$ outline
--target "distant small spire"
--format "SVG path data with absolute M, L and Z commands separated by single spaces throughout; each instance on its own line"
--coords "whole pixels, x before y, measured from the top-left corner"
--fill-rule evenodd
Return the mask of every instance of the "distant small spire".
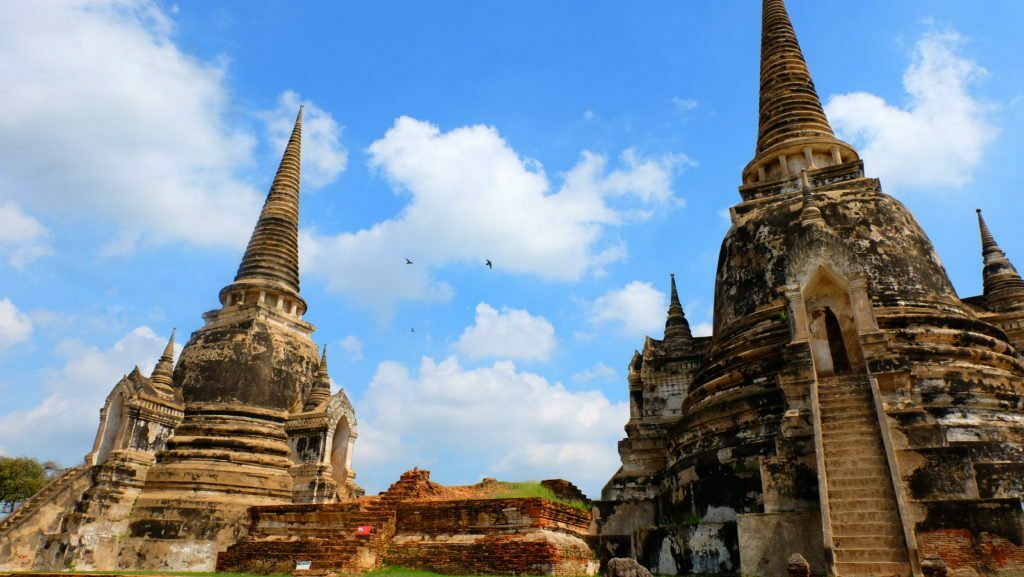
M 331 394 L 331 383 L 328 370 L 327 357 L 327 346 L 324 345 L 317 372 L 312 388 L 304 404 L 303 409 L 309 411 L 314 409 L 330 398 Z
M 802 185 L 802 209 L 800 217 L 802 226 L 824 226 L 825 222 L 822 213 L 815 203 L 814 198 L 811 192 L 811 188 L 806 169 L 802 173 L 801 183 Z
M 672 348 L 689 349 L 692 345 L 692 333 L 679 299 L 674 274 L 670 274 L 670 301 L 665 328 L 664 339 L 664 343 Z
M 1005 256 L 998 245 L 986 223 L 982 214 L 982 209 L 976 209 L 982 243 L 983 256 L 999 254 Z
M 999 246 L 983 218 L 981 209 L 976 209 L 982 243 L 984 296 L 990 308 L 997 311 L 1024 308 L 1024 282 L 1009 259 Z
M 327 345 L 325 344 L 322 349 L 322 353 L 318 370 L 318 376 L 321 382 L 325 382 L 329 384 L 329 379 L 327 359 Z
M 156 364 L 150 378 L 150 380 L 154 387 L 165 392 L 173 392 L 173 386 L 174 347 L 176 331 L 176 328 L 173 329 L 163 352 Z

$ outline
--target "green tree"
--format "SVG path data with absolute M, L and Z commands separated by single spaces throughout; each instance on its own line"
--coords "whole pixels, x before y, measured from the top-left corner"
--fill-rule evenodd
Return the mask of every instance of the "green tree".
M 36 493 L 60 472 L 60 468 L 52 461 L 41 463 L 35 459 L 27 457 L 0 457 L 0 502 L 13 503 L 29 498 Z

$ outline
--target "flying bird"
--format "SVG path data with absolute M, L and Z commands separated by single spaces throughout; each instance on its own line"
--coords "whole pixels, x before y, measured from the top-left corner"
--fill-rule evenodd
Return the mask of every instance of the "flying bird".
M 414 264 L 413 263 L 413 261 L 407 258 L 405 258 L 405 264 L 410 265 Z
M 494 268 L 493 267 L 492 261 L 489 259 L 487 259 L 485 263 L 486 266 L 490 269 Z

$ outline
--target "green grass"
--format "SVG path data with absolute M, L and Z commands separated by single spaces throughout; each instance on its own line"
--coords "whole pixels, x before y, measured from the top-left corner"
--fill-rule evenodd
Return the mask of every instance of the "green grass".
M 497 487 L 490 498 L 499 499 L 528 498 L 542 498 L 554 501 L 580 510 L 589 513 L 591 512 L 591 507 L 586 502 L 564 499 L 557 496 L 549 489 L 538 482 L 498 482 Z

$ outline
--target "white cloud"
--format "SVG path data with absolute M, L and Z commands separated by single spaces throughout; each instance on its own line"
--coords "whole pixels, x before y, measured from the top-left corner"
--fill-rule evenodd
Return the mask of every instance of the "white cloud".
M 0 200 L 13 200 L 44 220 L 99 222 L 113 227 L 117 232 L 106 248 L 107 253 L 131 251 L 141 243 L 183 242 L 198 245 L 242 246 L 247 239 L 271 175 L 259 173 L 255 188 L 242 175 L 254 168 L 255 137 L 239 128 L 239 107 L 230 101 L 224 62 L 205 62 L 183 51 L 174 43 L 172 19 L 153 0 L 79 0 L 66 2 L 0 2 L 0 77 L 17 80 L 17 89 L 0 91 L 0 107 L 4 112 L 4 128 L 0 133 Z M 330 141 L 329 116 L 314 117 L 312 182 L 322 181 L 332 160 L 317 154 L 317 140 Z
M 353 335 L 348 335 L 340 343 L 341 348 L 346 354 L 350 360 L 355 361 L 361 360 L 363 357 L 363 345 L 362 341 Z
M 618 375 L 616 370 L 601 362 L 590 368 L 577 373 L 572 376 L 573 381 L 580 383 L 588 382 L 593 380 L 606 381 L 606 382 L 615 380 Z
M 693 336 L 698 337 L 712 336 L 713 332 L 713 325 L 708 322 L 702 322 L 697 324 L 692 327 L 692 332 Z
M 267 124 L 268 140 L 274 144 L 276 150 L 284 150 L 293 128 L 296 114 L 301 104 L 305 106 L 302 130 L 302 182 L 304 187 L 319 188 L 335 180 L 346 167 L 348 158 L 347 152 L 339 143 L 340 134 L 342 129 L 330 114 L 291 91 L 287 91 L 280 96 L 278 108 L 262 115 Z
M 683 98 L 677 96 L 672 98 L 672 102 L 679 112 L 688 112 L 698 107 L 699 101 L 695 99 Z
M 6 254 L 10 265 L 19 269 L 29 262 L 52 253 L 50 231 L 32 216 L 24 212 L 18 204 L 12 201 L 0 202 L 0 254 Z
M 544 279 L 571 281 L 600 270 L 603 265 L 625 258 L 626 247 L 606 234 L 609 228 L 650 218 L 652 208 L 676 205 L 671 186 L 673 173 L 693 163 L 683 155 L 644 157 L 629 149 L 621 155 L 617 168 L 609 168 L 606 157 L 584 151 L 579 162 L 563 176 L 563 185 L 552 193 L 550 180 L 537 161 L 523 158 L 505 142 L 494 127 L 476 125 L 443 132 L 429 123 L 402 116 L 386 134 L 369 147 L 370 165 L 386 178 L 398 193 L 408 195 L 408 202 L 398 215 L 364 230 L 332 236 L 306 231 L 302 239 L 304 270 L 326 279 L 330 289 L 350 294 L 355 300 L 387 310 L 398 300 L 448 300 L 453 288 L 435 278 L 434 270 L 449 264 L 481 265 L 486 258 L 495 261 L 495 272 L 535 275 Z M 403 265 L 406 257 L 415 261 L 413 266 Z
M 440 362 L 424 357 L 416 375 L 399 362 L 382 362 L 359 406 L 360 432 L 355 458 L 361 479 L 369 478 L 366 484 L 384 486 L 405 469 L 441 462 L 445 468 L 434 473 L 456 476 L 449 482 L 473 482 L 487 475 L 512 480 L 566 477 L 594 496 L 619 465 L 615 447 L 629 414 L 626 403 L 612 403 L 599 391 L 570 392 L 559 383 L 552 383 L 537 374 L 518 371 L 511 361 L 496 362 L 492 367 L 466 370 L 454 356 Z
M 534 316 L 525 310 L 519 310 L 503 307 L 500 312 L 486 303 L 480 303 L 476 308 L 475 324 L 466 328 L 455 345 L 456 350 L 471 358 L 493 357 L 506 359 L 547 360 L 557 344 L 554 326 L 543 317 Z
M 119 379 L 137 365 L 148 375 L 166 344 L 166 336 L 158 336 L 148 327 L 140 325 L 108 348 L 102 349 L 74 340 L 63 340 L 56 346 L 55 353 L 64 360 L 61 366 L 43 370 L 40 376 L 42 392 L 46 395 L 39 404 L 27 410 L 10 411 L 0 416 L 0 454 L 23 454 L 45 459 L 54 459 L 66 465 L 77 463 L 90 450 L 98 423 L 98 416 L 104 400 Z
M 868 171 L 894 189 L 905 187 L 961 187 L 969 181 L 985 150 L 998 134 L 998 129 L 988 121 L 986 107 L 968 92 L 969 85 L 987 73 L 978 63 L 959 55 L 957 51 L 965 39 L 953 32 L 926 34 L 916 43 L 912 62 L 904 74 L 903 85 L 910 99 L 905 107 L 893 106 L 878 96 L 862 92 L 833 96 L 825 108 L 837 131 L 860 149 Z
M 621 289 L 611 290 L 599 297 L 590 306 L 588 322 L 594 325 L 616 325 L 622 334 L 630 336 L 658 335 L 662 332 L 667 314 L 667 295 L 656 289 L 649 283 L 633 281 Z
M 33 329 L 33 325 L 29 316 L 19 310 L 8 298 L 0 299 L 0 351 L 19 343 L 27 341 L 31 336 Z

